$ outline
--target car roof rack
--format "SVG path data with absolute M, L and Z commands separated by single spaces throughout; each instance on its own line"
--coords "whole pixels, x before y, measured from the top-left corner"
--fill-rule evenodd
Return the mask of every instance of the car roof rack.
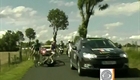
M 106 39 L 108 38 L 100 37 L 91 37 L 83 38 L 81 36 L 79 40 L 86 41 L 90 39 Z

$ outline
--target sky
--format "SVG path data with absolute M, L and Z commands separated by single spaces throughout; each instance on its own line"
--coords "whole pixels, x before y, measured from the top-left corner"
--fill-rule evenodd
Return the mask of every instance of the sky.
M 58 32 L 57 40 L 59 41 L 62 40 L 66 41 L 73 38 L 74 36 L 78 34 L 77 32 L 78 28 L 81 23 L 81 18 L 77 5 L 77 1 L 79 0 L 0 0 L 0 38 L 6 31 L 7 30 L 11 30 L 15 31 L 19 30 L 23 32 L 24 33 L 27 28 L 32 28 L 36 31 L 37 35 L 37 39 L 44 42 L 48 40 L 52 40 L 52 28 L 49 27 L 50 23 L 48 22 L 47 17 L 49 10 L 58 8 L 64 11 L 69 18 L 69 25 L 67 30 L 62 30 Z M 110 39 L 115 42 L 118 42 L 124 44 L 128 42 L 137 41 L 140 45 L 140 2 L 137 1 L 139 0 L 103 0 L 105 1 L 101 3 L 108 3 L 110 7 L 105 10 L 101 11 L 100 12 L 97 5 L 94 9 L 95 13 L 90 19 L 89 25 L 88 28 L 88 36 L 97 37 L 105 37 Z M 26 41 L 28 40 L 26 37 Z

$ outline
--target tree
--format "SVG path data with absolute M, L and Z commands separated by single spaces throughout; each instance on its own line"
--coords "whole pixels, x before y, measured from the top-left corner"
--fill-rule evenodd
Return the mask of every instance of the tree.
M 27 28 L 25 31 L 26 37 L 28 37 L 29 41 L 29 47 L 32 39 L 33 41 L 36 37 L 36 33 L 33 28 Z
M 21 31 L 17 31 L 16 33 L 18 42 L 19 45 L 21 41 L 24 41 L 24 35 Z
M 46 45 L 51 45 L 52 41 L 48 40 L 47 42 L 46 40 Z
M 117 43 L 113 43 L 117 46 L 119 46 L 119 43 L 115 42 Z
M 17 49 L 17 44 L 18 38 L 15 32 L 10 30 L 8 30 L 5 34 L 4 36 L 3 34 L 2 41 L 3 41 L 5 46 L 3 46 L 5 50 L 9 51 L 13 51 L 13 50 Z
M 21 62 L 22 60 L 22 42 L 24 39 L 24 35 L 21 31 L 17 31 L 16 34 L 18 39 L 16 40 L 18 40 L 19 48 L 19 56 Z
M 67 29 L 68 24 L 69 26 L 68 17 L 65 13 L 65 12 L 57 8 L 55 9 L 50 10 L 48 16 L 47 17 L 49 22 L 51 23 L 50 26 L 51 27 L 53 28 L 53 38 L 55 42 L 56 40 L 58 30 L 63 30 Z
M 75 36 L 73 43 L 74 41 L 74 43 L 81 38 L 79 37 L 81 36 Z
M 78 0 L 78 3 L 77 4 L 80 11 L 80 12 L 82 19 L 82 23 L 79 27 L 79 30 L 78 31 L 80 36 L 84 38 L 86 38 L 87 34 L 87 31 L 89 20 L 92 14 L 93 16 L 94 14 L 94 8 L 96 5 L 100 5 L 98 6 L 99 8 L 99 10 L 103 10 L 107 8 L 108 8 L 108 4 L 102 4 L 102 5 L 98 3 L 104 2 L 103 1 L 105 0 Z
M 5 43 L 3 39 L 0 39 L 0 51 L 4 51 L 5 49 L 5 44 L 3 43 Z
M 17 31 L 16 33 L 18 37 L 19 42 L 20 41 L 23 41 L 24 39 L 24 35 L 21 31 Z
M 123 46 L 128 47 L 132 47 L 132 44 L 131 43 L 127 43 Z

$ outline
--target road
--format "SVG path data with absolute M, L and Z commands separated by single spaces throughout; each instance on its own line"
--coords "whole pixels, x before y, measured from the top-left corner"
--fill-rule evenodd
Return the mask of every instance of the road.
M 65 62 L 65 65 L 61 66 L 53 67 L 33 67 L 27 71 L 27 73 L 23 76 L 22 80 L 99 80 L 99 78 L 97 77 L 90 77 L 86 76 L 82 77 L 78 76 L 77 72 L 75 71 L 77 70 L 71 70 L 69 67 L 69 61 L 67 57 L 65 56 L 67 55 L 63 55 L 62 57 L 61 55 L 59 59 Z M 129 78 L 125 77 L 126 78 L 117 78 L 114 80 L 140 80 L 140 78 L 133 77 Z

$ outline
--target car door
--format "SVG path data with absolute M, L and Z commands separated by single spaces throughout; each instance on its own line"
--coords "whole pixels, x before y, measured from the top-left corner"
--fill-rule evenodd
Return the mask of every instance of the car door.
M 75 50 L 73 48 L 74 47 L 76 46 L 76 43 L 72 45 L 72 51 L 71 49 L 70 57 L 73 63 L 74 63 L 74 58 L 75 60 L 74 54 L 75 56 Z
M 80 41 L 78 41 L 75 45 L 75 46 L 77 49 L 78 50 L 73 50 L 73 63 L 75 63 L 76 65 L 77 60 L 77 56 L 80 54 L 78 52 L 80 48 Z

